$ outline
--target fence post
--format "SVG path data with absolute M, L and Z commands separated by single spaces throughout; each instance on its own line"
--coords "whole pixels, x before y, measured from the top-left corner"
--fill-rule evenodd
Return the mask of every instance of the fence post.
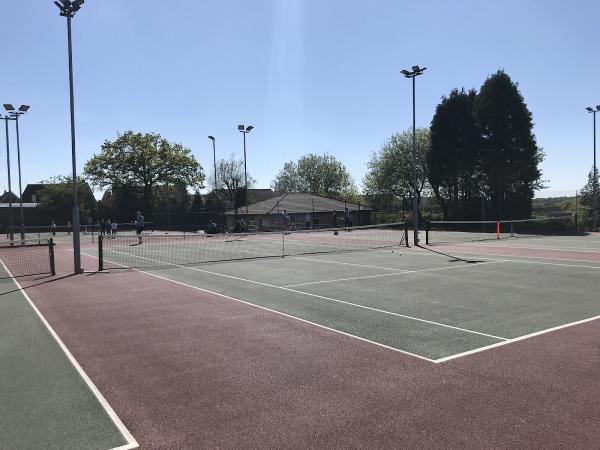
M 98 260 L 99 258 L 98 269 L 99 271 L 103 271 L 103 245 L 103 236 L 99 234 L 98 239 Z
M 56 275 L 55 264 L 54 249 L 54 245 L 53 238 L 49 238 L 49 251 L 50 263 L 51 275 Z

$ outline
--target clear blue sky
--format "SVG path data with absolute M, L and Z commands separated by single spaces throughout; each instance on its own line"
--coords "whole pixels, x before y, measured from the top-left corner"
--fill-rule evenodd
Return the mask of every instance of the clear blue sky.
M 212 167 L 212 147 L 206 135 L 216 136 L 218 157 L 242 156 L 242 137 L 236 130 L 238 122 L 256 126 L 248 138 L 248 170 L 258 181 L 258 187 L 267 187 L 284 162 L 311 152 L 330 152 L 346 165 L 360 188 L 370 156 L 390 134 L 411 127 L 411 85 L 398 71 L 416 64 L 429 68 L 417 81 L 417 126 L 427 126 L 441 97 L 456 87 L 479 88 L 487 76 L 502 67 L 517 83 L 533 115 L 538 143 L 547 152 L 542 170 L 551 192 L 573 191 L 584 184 L 592 163 L 592 118 L 583 107 L 600 103 L 599 24 L 600 2 L 593 0 L 567 2 L 556 0 L 522 1 L 413 1 L 299 0 L 227 1 L 87 0 L 73 21 L 78 171 L 104 141 L 125 130 L 159 133 L 190 148 L 207 171 Z M 29 104 L 32 110 L 20 121 L 23 182 L 34 182 L 71 171 L 67 76 L 66 23 L 51 0 L 1 1 L 0 22 L 3 33 L 0 103 Z M 0 159 L 5 159 L 4 135 L 1 131 Z M 2 164 L 0 183 L 6 188 L 6 170 Z

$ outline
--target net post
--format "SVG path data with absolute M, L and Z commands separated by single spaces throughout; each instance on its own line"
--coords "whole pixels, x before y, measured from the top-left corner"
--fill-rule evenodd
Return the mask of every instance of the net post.
M 100 234 L 98 237 L 98 271 L 103 271 L 103 236 Z
M 500 223 L 499 219 L 496 223 L 496 239 L 499 240 L 500 238 Z
M 54 276 L 56 275 L 55 265 L 54 248 L 54 243 L 53 238 L 49 238 L 49 253 L 50 263 L 51 275 Z
M 426 240 L 426 245 L 429 245 L 429 231 L 430 227 L 429 224 L 426 224 L 425 228 Z
M 285 231 L 282 231 L 282 253 L 281 257 L 284 258 L 285 256 Z
M 514 237 L 514 222 L 510 222 L 510 233 L 511 237 Z

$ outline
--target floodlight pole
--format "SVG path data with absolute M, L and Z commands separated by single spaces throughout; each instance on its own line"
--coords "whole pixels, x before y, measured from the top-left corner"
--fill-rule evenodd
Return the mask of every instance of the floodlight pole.
M 254 128 L 253 126 L 239 125 L 238 129 L 243 135 L 244 159 L 244 166 L 245 188 L 245 214 L 246 226 L 248 219 L 248 193 L 247 172 L 247 168 L 246 145 L 246 134 L 250 132 Z
M 20 211 L 20 228 L 21 240 L 25 239 L 24 214 L 23 208 L 22 191 L 21 169 L 20 154 L 20 148 L 19 127 L 19 123 L 18 119 L 21 114 L 17 113 L 14 113 L 14 119 L 16 123 L 17 148 L 18 156 L 18 167 L 19 189 Z
M 83 0 L 61 0 L 61 2 L 55 1 L 54 3 L 59 7 L 61 16 L 66 17 L 67 21 L 68 43 L 68 59 L 70 99 L 71 142 L 72 170 L 72 196 L 73 202 L 72 217 L 73 239 L 74 265 L 74 273 L 79 274 L 83 272 L 81 265 L 80 238 L 80 227 L 77 191 L 76 156 L 75 126 L 74 105 L 73 73 L 72 52 L 72 43 L 71 20 L 84 2 Z
M 9 210 L 9 223 L 8 228 L 10 241 L 14 241 L 13 222 L 11 190 L 11 181 L 10 158 L 9 133 L 8 122 L 10 120 L 8 116 L 4 116 L 5 123 L 6 145 L 7 166 L 8 188 Z
M 217 181 L 217 176 L 216 155 L 216 149 L 215 138 L 212 136 L 207 137 L 212 141 L 213 151 L 213 155 L 214 175 L 214 183 L 215 195 L 217 195 L 218 184 Z
M 598 231 L 598 221 L 597 198 L 597 176 L 596 153 L 596 114 L 599 110 L 598 108 L 593 111 L 593 148 L 594 152 L 593 157 L 593 201 L 592 199 L 593 207 L 593 231 Z
M 415 78 L 420 75 L 422 75 L 426 67 L 422 68 L 418 66 L 412 66 L 412 72 L 405 70 L 400 72 L 407 78 L 412 78 L 413 104 L 413 138 L 412 161 L 412 173 L 413 195 L 413 230 L 414 234 L 413 238 L 415 247 L 419 245 L 418 233 L 419 229 L 418 216 L 417 183 L 416 166 L 417 162 L 416 141 L 416 87 Z

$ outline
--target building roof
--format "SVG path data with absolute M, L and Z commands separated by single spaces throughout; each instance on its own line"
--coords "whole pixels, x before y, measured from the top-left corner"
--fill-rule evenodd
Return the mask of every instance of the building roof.
M 43 189 L 44 188 L 44 184 L 38 183 L 29 183 L 25 188 L 22 194 L 24 200 L 26 201 L 31 200 L 32 196 L 35 195 L 39 194 Z
M 273 190 L 267 188 L 265 189 L 249 189 L 248 191 L 250 203 L 255 203 L 264 201 L 277 195 Z M 204 200 L 209 200 L 214 197 L 215 193 L 214 189 L 209 192 L 203 196 Z M 227 198 L 227 196 L 224 189 L 218 189 L 217 191 L 221 199 Z
M 311 212 L 319 213 L 326 212 L 331 213 L 333 210 L 342 211 L 347 207 L 350 211 L 369 211 L 373 209 L 368 205 L 346 202 L 327 198 L 307 193 L 289 193 L 276 196 L 266 200 L 248 205 L 248 215 L 258 215 L 277 214 L 285 210 L 291 214 L 303 214 L 307 212 Z M 238 213 L 245 212 L 245 207 L 238 208 Z M 235 210 L 230 210 L 225 214 L 235 214 Z
M 0 203 L 9 203 L 9 201 L 13 203 L 18 203 L 20 200 L 18 196 L 12 192 L 10 190 L 9 192 L 5 191 L 4 192 L 0 197 Z

